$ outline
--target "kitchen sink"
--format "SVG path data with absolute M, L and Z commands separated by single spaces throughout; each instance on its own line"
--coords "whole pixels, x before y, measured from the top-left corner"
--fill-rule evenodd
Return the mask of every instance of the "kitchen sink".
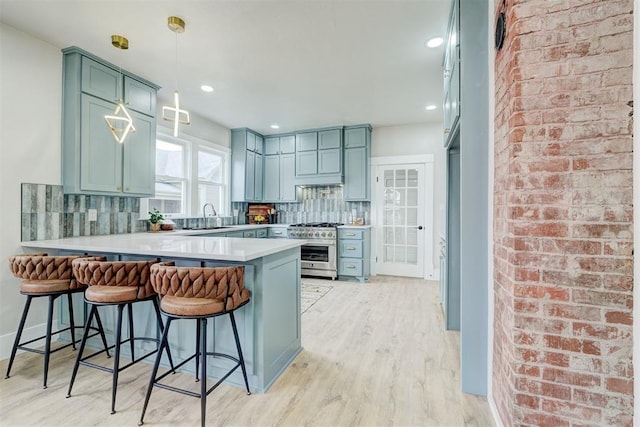
M 195 230 L 193 231 L 202 230 L 213 230 L 220 229 L 231 228 L 233 227 L 225 226 L 213 226 L 211 227 L 183 227 L 182 230 Z

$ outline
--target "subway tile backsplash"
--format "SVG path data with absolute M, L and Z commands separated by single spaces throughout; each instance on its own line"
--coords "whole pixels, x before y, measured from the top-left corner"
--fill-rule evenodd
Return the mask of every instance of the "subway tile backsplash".
M 42 240 L 94 235 L 120 234 L 147 231 L 148 227 L 147 221 L 140 219 L 140 199 L 135 197 L 64 194 L 62 185 L 54 185 L 22 183 L 21 206 L 21 241 Z M 346 224 L 352 222 L 354 210 L 357 217 L 363 217 L 366 225 L 370 223 L 370 202 L 344 202 L 343 197 L 343 188 L 339 186 L 301 188 L 301 200 L 297 203 L 275 203 L 277 213 L 278 223 L 287 224 L 310 222 L 337 222 Z M 203 218 L 174 219 L 177 229 L 185 226 L 200 227 L 206 225 Z M 248 203 L 232 203 L 232 208 L 245 213 L 248 209 Z M 89 221 L 88 209 L 97 209 L 97 221 Z M 232 225 L 233 217 L 223 218 L 223 225 Z

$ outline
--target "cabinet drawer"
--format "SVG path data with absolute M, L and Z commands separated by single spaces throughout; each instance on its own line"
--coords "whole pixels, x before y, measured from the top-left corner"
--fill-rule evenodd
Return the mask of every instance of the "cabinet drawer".
M 268 237 L 273 238 L 286 238 L 287 236 L 287 229 L 285 228 L 269 228 L 268 231 Z
M 364 230 L 346 229 L 339 229 L 338 232 L 339 239 L 341 239 L 362 240 L 364 235 Z
M 339 266 L 338 273 L 339 275 L 354 276 L 362 276 L 362 259 L 340 258 L 339 261 Z
M 230 232 L 226 233 L 226 237 L 229 237 L 240 238 L 244 237 L 242 231 L 233 231 L 235 232 Z
M 124 100 L 126 105 L 131 107 L 131 109 L 150 116 L 155 116 L 156 110 L 156 90 L 143 83 L 129 77 L 125 75 L 124 80 Z
M 119 83 L 120 75 L 117 70 L 105 66 L 93 60 L 86 57 L 82 57 L 82 92 L 90 94 L 108 101 L 113 102 L 117 101 L 121 97 L 118 88 L 120 87 Z
M 257 230 L 253 230 L 249 231 L 244 231 L 243 233 L 243 237 L 246 238 L 256 238 L 257 236 Z
M 362 258 L 363 254 L 363 240 L 340 240 L 339 257 L 345 257 Z
M 300 152 L 301 151 L 308 151 L 317 150 L 318 145 L 317 142 L 317 132 L 310 132 L 304 133 L 296 134 L 295 139 L 296 137 L 296 151 Z
M 256 230 L 257 237 L 260 238 L 267 238 L 268 233 L 267 229 L 258 229 L 260 230 Z

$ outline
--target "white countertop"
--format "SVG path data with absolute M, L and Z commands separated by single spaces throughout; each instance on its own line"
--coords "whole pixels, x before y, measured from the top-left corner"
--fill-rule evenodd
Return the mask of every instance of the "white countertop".
M 369 228 L 373 227 L 369 224 L 364 224 L 366 225 L 346 225 L 338 226 L 338 228 L 348 228 L 363 229 Z
M 171 232 L 141 233 L 76 237 L 59 239 L 22 242 L 21 245 L 26 248 L 69 250 L 91 253 L 108 253 L 131 254 L 156 256 L 166 258 L 170 257 L 243 262 L 259 258 L 301 246 L 306 243 L 306 239 L 270 239 L 218 237 L 201 237 L 193 234 L 208 234 L 218 231 L 231 231 L 229 228 L 214 230 L 194 230 L 190 235 L 186 234 L 187 230 Z

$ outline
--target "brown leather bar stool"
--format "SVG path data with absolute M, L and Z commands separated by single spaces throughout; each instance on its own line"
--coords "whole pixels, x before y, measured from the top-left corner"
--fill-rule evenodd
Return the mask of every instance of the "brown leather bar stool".
M 233 311 L 248 303 L 250 299 L 250 291 L 244 287 L 244 266 L 206 268 L 184 267 L 176 267 L 171 263 L 162 263 L 151 266 L 151 282 L 155 290 L 161 297 L 161 309 L 167 320 L 160 347 L 152 372 L 139 424 L 142 425 L 153 387 L 155 386 L 165 389 L 200 398 L 201 402 L 201 425 L 205 427 L 206 411 L 206 397 L 239 367 L 241 367 L 247 394 L 251 394 L 248 383 L 247 374 Z M 196 381 L 198 381 L 198 371 L 200 371 L 200 393 L 194 392 L 160 383 L 171 371 L 157 376 L 163 348 L 168 348 L 168 334 L 172 320 L 189 319 L 196 320 L 196 348 L 194 354 L 174 367 L 178 368 L 195 358 L 196 364 Z M 207 319 L 229 314 L 238 354 L 237 358 L 227 354 L 207 352 Z M 207 356 L 226 358 L 236 363 L 223 377 L 207 390 Z
M 14 276 L 23 280 L 20 284 L 20 293 L 27 297 L 12 349 L 5 378 L 9 378 L 11 369 L 18 349 L 44 355 L 44 371 L 43 388 L 47 388 L 48 373 L 50 354 L 70 346 L 75 350 L 75 329 L 83 326 L 75 326 L 73 308 L 72 293 L 83 292 L 86 286 L 76 281 L 72 273 L 72 261 L 80 256 L 49 256 L 45 254 L 23 254 L 9 257 L 9 267 Z M 32 300 L 39 297 L 48 297 L 47 329 L 45 335 L 20 343 L 21 338 Z M 52 332 L 54 303 L 57 298 L 64 295 L 68 296 L 69 326 Z M 67 344 L 51 349 L 51 336 L 67 331 L 71 333 L 71 341 Z M 100 332 L 105 349 L 107 344 L 99 317 L 96 317 L 99 332 L 92 334 L 96 336 Z M 27 347 L 27 345 L 45 339 L 45 350 Z
M 154 307 L 158 327 L 161 335 L 164 330 L 158 302 L 158 296 L 151 285 L 149 279 L 149 272 L 150 266 L 158 261 L 117 261 L 111 262 L 93 258 L 75 259 L 72 266 L 75 277 L 79 282 L 88 286 L 85 292 L 85 302 L 91 306 L 86 325 L 90 325 L 94 316 L 98 317 L 98 307 L 109 306 L 117 306 L 117 316 L 115 332 L 115 344 L 108 348 L 115 348 L 113 368 L 108 368 L 87 360 L 107 351 L 101 350 L 83 357 L 84 350 L 88 336 L 86 327 L 75 362 L 68 391 L 67 398 L 71 396 L 72 388 L 80 365 L 87 366 L 112 373 L 112 389 L 111 414 L 115 413 L 116 396 L 119 372 L 157 352 L 157 348 L 137 358 L 135 357 L 134 344 L 135 340 L 154 341 L 159 345 L 160 340 L 156 337 L 134 337 L 132 304 L 147 301 L 152 301 Z M 120 367 L 120 358 L 121 344 L 130 343 L 131 362 Z M 126 306 L 128 310 L 128 338 L 122 339 L 122 329 L 123 311 Z M 167 351 L 170 363 L 173 370 L 173 362 L 169 351 Z

